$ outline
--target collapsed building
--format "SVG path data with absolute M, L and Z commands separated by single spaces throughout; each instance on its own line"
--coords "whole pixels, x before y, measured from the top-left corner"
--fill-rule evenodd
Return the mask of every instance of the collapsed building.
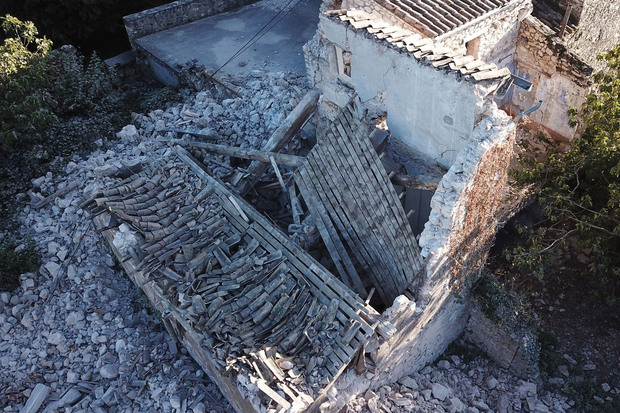
M 322 2 L 317 35 L 303 48 L 309 80 L 318 91 L 310 91 L 260 150 L 193 141 L 189 129 L 182 140 L 171 140 L 171 155 L 109 188 L 90 201 L 95 223 L 132 279 L 141 287 L 159 311 L 170 334 L 180 340 L 221 389 L 237 411 L 336 411 L 355 393 L 392 382 L 434 360 L 464 330 L 469 318 L 469 288 L 483 264 L 500 223 L 513 212 L 519 199 L 506 184 L 515 141 L 516 123 L 527 113 L 527 126 L 557 139 L 572 140 L 577 130 L 568 126 L 566 108 L 582 105 L 594 63 L 562 46 L 568 40 L 578 43 L 581 22 L 593 20 L 598 2 L 532 2 L 528 0 L 447 1 L 346 0 Z M 288 201 L 294 223 L 284 232 L 242 197 L 270 167 Z M 207 151 L 253 160 L 249 167 L 225 184 L 207 172 Z M 303 157 L 280 152 L 310 119 L 316 124 L 316 143 Z M 526 376 L 532 343 L 524 341 L 512 349 L 506 367 Z M 330 260 L 318 262 L 299 240 L 315 235 L 321 239 Z

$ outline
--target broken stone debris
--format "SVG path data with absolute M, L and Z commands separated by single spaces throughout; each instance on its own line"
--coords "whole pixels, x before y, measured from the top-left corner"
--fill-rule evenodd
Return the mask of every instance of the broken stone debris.
M 35 202 L 44 199 L 41 193 L 53 193 L 75 182 L 77 187 L 40 208 L 26 207 L 20 218 L 24 232 L 33 234 L 42 258 L 43 266 L 40 274 L 22 274 L 22 286 L 13 293 L 0 292 L 0 367 L 3 381 L 0 385 L 0 412 L 16 412 L 23 408 L 38 383 L 50 388 L 50 393 L 42 403 L 42 409 L 74 387 L 82 396 L 68 404 L 75 410 L 86 409 L 104 411 L 110 408 L 101 398 L 113 385 L 116 396 L 107 395 L 106 400 L 119 409 L 131 408 L 140 411 L 171 411 L 169 398 L 177 393 L 189 410 L 227 412 L 232 408 L 183 348 L 180 354 L 171 353 L 166 339 L 167 335 L 156 315 L 148 312 L 145 301 L 123 272 L 118 269 L 89 223 L 81 203 L 115 181 L 114 175 L 124 168 L 164 156 L 170 149 L 165 140 L 176 136 L 155 131 L 155 123 L 160 119 L 166 127 L 181 127 L 202 130 L 206 128 L 221 136 L 222 141 L 247 147 L 259 147 L 306 91 L 305 80 L 297 75 L 265 73 L 261 79 L 254 78 L 245 85 L 245 97 L 234 97 L 224 105 L 224 98 L 207 90 L 188 96 L 186 102 L 141 115 L 133 115 L 138 136 L 134 136 L 132 126 L 125 129 L 136 141 L 121 139 L 107 143 L 84 159 L 76 157 L 71 160 L 64 176 L 49 173 L 33 181 L 32 197 Z M 100 368 L 110 364 L 118 364 L 118 374 L 113 378 L 102 377 Z M 66 338 L 55 344 L 48 343 L 48 337 L 55 331 Z M 115 169 L 97 176 L 94 169 L 106 165 L 113 165 Z M 231 174 L 230 169 L 219 167 L 212 172 L 221 177 Z M 246 121 L 256 112 L 260 121 L 249 127 Z M 54 274 L 58 274 L 57 288 L 52 288 Z M 243 135 L 234 136 L 234 125 Z M 189 116 L 190 112 L 200 114 L 197 118 Z M 228 164 L 227 158 L 218 157 L 223 163 Z
M 22 216 L 23 228 L 33 230 L 45 264 L 59 271 L 59 287 L 53 290 L 51 276 L 46 269 L 41 275 L 23 274 L 22 287 L 13 294 L 0 293 L 0 368 L 11 383 L 0 393 L 0 404 L 8 406 L 2 411 L 13 412 L 22 408 L 33 393 L 37 383 L 32 377 L 39 377 L 40 384 L 51 389 L 43 406 L 62 400 L 75 410 L 88 409 L 104 411 L 110 408 L 169 411 L 179 402 L 192 411 L 230 411 L 230 407 L 183 348 L 180 355 L 171 353 L 164 332 L 151 329 L 162 324 L 139 305 L 131 305 L 136 293 L 124 275 L 110 264 L 109 255 L 87 222 L 81 203 L 115 182 L 114 175 L 95 175 L 94 168 L 110 163 L 118 167 L 158 159 L 170 155 L 170 149 L 166 142 L 173 135 L 155 132 L 155 121 L 162 120 L 165 126 L 200 127 L 202 121 L 210 130 L 225 131 L 253 110 L 250 102 L 234 99 L 226 105 L 238 104 L 236 111 L 227 111 L 221 101 L 209 92 L 202 92 L 189 102 L 143 116 L 136 116 L 139 145 L 122 142 L 113 143 L 84 159 L 74 158 L 65 180 L 79 182 L 78 188 L 40 209 L 26 208 Z M 485 389 L 478 383 L 491 372 L 500 382 L 495 391 L 514 394 L 514 387 L 505 386 L 500 373 L 490 364 L 478 361 L 473 364 L 461 363 L 458 369 L 466 374 L 457 373 L 457 364 L 444 372 L 453 372 L 463 382 L 474 380 L 470 386 L 459 386 L 452 379 L 439 382 L 453 391 L 440 406 L 447 411 L 460 400 L 471 411 L 484 411 L 497 405 L 494 397 L 481 392 Z M 396 386 L 376 391 L 382 396 L 378 402 L 390 411 L 414 411 L 429 402 L 421 394 L 432 396 L 431 381 L 439 378 L 434 367 L 401 380 L 411 396 L 402 387 L 397 395 Z M 277 96 L 266 92 L 266 96 L 274 99 L 263 122 L 266 132 L 277 126 L 267 120 L 279 117 L 286 106 Z M 38 179 L 36 189 L 50 193 L 58 189 L 63 183 L 50 174 Z M 210 106 L 220 115 L 206 121 L 180 115 L 187 109 L 195 113 Z M 66 338 L 53 345 L 47 340 L 56 331 Z M 118 375 L 111 379 L 106 371 L 111 364 L 118 364 Z M 213 168 L 216 176 L 225 177 L 230 174 L 229 168 Z M 356 398 L 349 406 L 359 412 L 366 406 Z M 295 101 L 302 95 L 289 88 L 285 94 Z M 224 134 L 223 139 L 231 144 L 240 144 L 234 136 Z M 271 87 L 270 75 L 262 78 L 266 91 Z M 76 254 L 58 256 L 60 246 Z M 284 359 L 280 368 L 287 370 L 293 369 Z M 556 399 L 550 395 L 552 402 L 542 404 L 554 406 Z M 250 141 L 241 139 L 241 144 L 250 147 Z M 545 394 L 531 400 L 547 400 Z M 474 385 L 478 387 L 479 396 L 467 397 L 476 393 Z M 384 401 L 393 395 L 394 403 Z M 51 298 L 45 308 L 42 301 Z M 555 411 L 565 408 L 561 402 Z M 227 165 L 227 159 L 220 157 L 221 162 Z M 467 366 L 476 371 L 470 375 Z
M 453 413 L 460 412 L 478 413 L 490 411 L 559 412 L 570 411 L 570 400 L 558 393 L 537 390 L 536 384 L 520 380 L 487 359 L 479 358 L 467 362 L 451 363 L 446 359 L 442 359 L 418 372 L 405 377 L 394 383 L 380 388 L 353 399 L 347 405 L 349 412 L 449 412 Z

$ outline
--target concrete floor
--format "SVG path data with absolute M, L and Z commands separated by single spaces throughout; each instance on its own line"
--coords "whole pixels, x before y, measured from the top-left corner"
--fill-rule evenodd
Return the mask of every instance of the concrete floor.
M 265 0 L 245 7 L 237 11 L 214 16 L 144 37 L 135 41 L 139 46 L 169 67 L 174 67 L 195 59 L 201 65 L 214 70 L 218 69 L 239 50 L 265 25 L 276 15 L 278 10 L 286 4 L 287 0 Z M 302 46 L 313 37 L 317 28 L 320 0 L 302 1 L 293 6 L 298 1 L 294 1 L 272 23 L 282 18 L 273 28 L 246 50 L 221 69 L 219 75 L 247 76 L 254 69 L 273 71 L 290 71 L 305 75 L 305 68 Z

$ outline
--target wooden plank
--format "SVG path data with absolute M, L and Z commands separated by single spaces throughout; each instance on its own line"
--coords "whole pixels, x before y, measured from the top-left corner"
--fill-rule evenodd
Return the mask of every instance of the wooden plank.
M 387 267 L 383 268 L 376 268 L 377 263 L 384 266 L 391 260 L 385 255 L 385 251 L 376 247 L 380 241 L 376 234 L 372 229 L 372 223 L 368 222 L 367 217 L 371 214 L 364 200 L 359 199 L 359 192 L 351 193 L 356 203 L 360 209 L 361 213 L 351 217 L 349 219 L 355 229 L 356 233 L 359 233 L 363 241 L 361 245 L 363 245 L 372 252 L 372 261 L 368 263 L 371 270 L 370 274 L 374 280 L 373 284 L 378 285 L 376 274 L 380 274 L 391 271 Z M 339 156 L 323 156 L 319 158 L 335 163 L 336 170 L 346 170 L 351 171 L 352 169 L 344 165 L 345 160 L 342 159 L 342 155 Z M 350 177 L 348 176 L 344 177 L 348 184 L 349 188 L 356 188 L 363 183 L 359 183 L 359 175 L 355 173 Z M 387 298 L 383 293 L 385 289 L 383 285 L 379 285 L 383 299 Z M 359 246 L 352 245 L 351 248 L 359 248 Z M 360 222 L 365 222 L 367 224 L 359 225 Z M 368 228 L 367 232 L 364 228 Z M 367 192 L 368 190 L 362 192 Z
M 321 198 L 329 200 L 325 205 L 330 207 L 332 218 L 339 230 L 344 236 L 355 237 L 357 244 L 363 246 L 360 248 L 351 248 L 359 264 L 363 266 L 366 272 L 369 268 L 368 262 L 373 262 L 365 246 L 357 235 L 353 229 L 347 216 L 349 211 L 344 208 L 345 203 L 341 195 L 341 191 L 336 189 L 342 186 L 331 180 L 324 185 L 323 180 L 317 178 L 316 170 L 330 170 L 331 166 L 319 162 L 327 157 L 315 156 L 315 152 L 311 152 L 306 159 L 312 168 L 312 183 L 317 191 L 320 191 L 325 195 Z M 334 177 L 332 174 L 324 174 L 323 177 L 328 178 Z M 350 244 L 352 242 L 346 241 Z
M 353 290 L 362 296 L 366 294 L 362 281 L 357 272 L 329 217 L 330 215 L 325 208 L 325 206 L 315 194 L 306 187 L 313 184 L 303 166 L 297 172 L 300 179 L 298 182 L 299 189 L 309 207 L 316 212 L 313 215 L 314 220 L 325 242 L 329 252 L 336 260 L 340 260 L 344 266 L 342 276 Z
M 58 197 L 62 197 L 70 192 L 74 190 L 78 187 L 78 182 L 73 182 L 62 188 L 58 190 L 51 195 L 39 201 L 33 205 L 33 209 L 39 209 L 48 204 L 52 202 Z
M 421 264 L 421 259 L 419 259 L 419 247 L 415 241 L 413 233 L 401 207 L 396 193 L 381 162 L 370 149 L 372 148 L 369 141 L 363 136 L 358 136 L 361 147 L 352 146 L 358 156 L 364 157 L 375 168 L 370 168 L 378 181 L 384 184 L 380 186 L 386 199 L 390 200 L 389 204 L 396 219 L 405 235 L 405 241 L 410 253 L 406 259 L 413 264 L 416 271 Z M 343 117 L 340 119 L 341 125 L 343 122 L 350 125 L 360 121 L 355 119 L 350 105 L 343 112 Z
M 361 167 L 361 171 L 366 174 L 365 182 L 373 182 L 376 193 L 385 196 L 386 192 L 394 188 L 385 187 L 381 181 L 375 178 L 382 172 L 374 169 L 373 161 L 376 156 L 366 135 L 354 134 L 350 126 L 343 119 L 348 108 L 335 120 L 336 128 L 342 136 L 341 144 L 346 141 L 346 137 L 351 135 L 351 140 L 364 147 L 362 149 L 354 143 L 350 145 L 343 146 L 343 150 L 348 150 L 352 155 L 352 159 L 358 160 Z M 384 238 L 390 245 L 389 249 L 399 257 L 397 261 L 400 271 L 396 274 L 400 280 L 400 284 L 409 284 L 406 275 L 408 271 L 406 263 L 410 260 L 405 250 L 398 241 L 402 234 L 393 224 L 393 220 L 383 220 L 383 224 L 379 227 L 384 235 L 388 236 Z M 376 197 L 374 199 L 380 201 L 372 207 L 372 212 L 381 211 L 382 217 L 389 217 L 394 211 L 398 214 L 397 210 L 388 211 L 385 206 L 388 202 L 388 208 L 395 206 L 389 204 L 389 193 L 388 198 L 384 200 Z M 356 130 L 363 130 L 360 126 L 352 126 Z M 354 125 L 358 125 L 361 123 L 356 119 Z M 398 222 L 398 216 L 394 217 Z M 397 290 L 402 290 L 401 286 Z M 389 233 L 385 233 L 386 229 Z
M 352 204 L 355 200 L 344 201 L 344 190 L 337 190 L 347 183 L 343 182 L 341 183 L 335 182 L 332 174 L 322 174 L 321 171 L 328 170 L 338 170 L 338 168 L 334 165 L 330 155 L 317 152 L 310 153 L 307 159 L 313 168 L 315 186 L 320 186 L 325 198 L 332 209 L 332 215 L 335 220 L 340 223 L 342 235 L 350 237 L 346 241 L 354 252 L 358 260 L 371 275 L 371 271 L 377 259 L 376 257 L 377 253 L 374 249 L 369 247 L 365 241 L 371 236 L 364 231 L 360 231 L 360 226 L 353 226 L 351 216 L 355 216 L 361 214 L 361 210 L 351 210 Z
M 20 411 L 20 413 L 36 413 L 40 408 L 48 396 L 51 390 L 51 388 L 39 382 L 32 391 L 24 407 Z
M 313 112 L 320 95 L 319 91 L 313 90 L 305 95 L 299 103 L 289 114 L 284 121 L 273 133 L 267 142 L 263 146 L 261 150 L 271 152 L 277 152 L 284 148 Z M 268 165 L 254 162 L 248 167 L 249 175 L 245 180 L 238 183 L 233 182 L 241 195 L 245 195 L 255 184 L 268 169 Z M 241 176 L 237 176 L 235 180 L 239 181 Z
M 368 228 L 367 236 L 380 248 L 375 248 L 377 257 L 381 257 L 380 261 L 385 267 L 384 272 L 380 271 L 373 272 L 374 283 L 383 300 L 388 304 L 397 296 L 397 286 L 391 278 L 394 274 L 398 274 L 397 259 L 394 258 L 390 249 L 386 247 L 384 238 L 390 238 L 385 235 L 381 236 L 372 229 L 378 226 L 373 222 L 368 221 L 368 218 L 373 216 L 377 208 L 376 204 L 368 209 L 368 200 L 372 201 L 372 196 L 365 196 L 363 200 L 359 198 L 360 194 L 372 194 L 374 190 L 363 177 L 366 173 L 363 166 L 359 163 L 359 159 L 350 153 L 347 148 L 346 142 L 337 143 L 337 139 L 333 133 L 328 132 L 325 137 L 326 142 L 332 145 L 340 151 L 340 156 L 333 156 L 325 158 L 334 162 L 336 170 L 345 170 L 353 173 L 343 174 L 343 177 L 350 188 L 360 188 L 360 191 L 352 192 L 362 213 L 353 222 L 357 224 L 365 222 L 362 226 Z M 386 278 L 387 273 L 392 275 Z M 372 243 L 367 245 L 373 247 Z
M 259 379 L 256 383 L 258 388 L 265 394 L 270 398 L 280 405 L 283 409 L 288 410 L 293 405 L 281 396 L 276 392 L 269 387 L 265 381 L 266 380 Z
M 398 186 L 404 186 L 413 189 L 419 189 L 432 191 L 436 190 L 439 182 L 442 178 L 438 176 L 431 175 L 417 174 L 400 174 L 396 173 L 391 179 L 391 184 Z
M 171 132 L 181 134 L 187 134 L 198 137 L 208 140 L 215 141 L 219 141 L 221 140 L 221 136 L 203 133 L 195 131 L 181 129 L 179 128 L 168 128 L 161 131 L 164 132 Z
M 267 164 L 271 164 L 271 157 L 279 164 L 295 167 L 300 166 L 303 162 L 304 158 L 299 156 L 284 154 L 282 154 L 275 152 L 245 148 L 202 142 L 198 142 L 184 141 L 183 145 L 198 148 L 223 155 L 245 159 L 249 159 L 259 161 Z

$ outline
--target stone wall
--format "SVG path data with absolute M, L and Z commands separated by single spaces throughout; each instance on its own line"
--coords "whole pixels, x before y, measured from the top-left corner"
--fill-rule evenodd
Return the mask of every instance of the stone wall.
M 465 340 L 475 344 L 500 366 L 505 369 L 524 379 L 537 377 L 539 373 L 538 369 L 539 351 L 535 335 L 524 324 L 520 330 L 512 331 L 503 321 L 491 319 L 480 309 L 481 305 L 477 301 L 473 300 L 468 321 L 465 332 Z
M 484 16 L 443 35 L 437 37 L 437 40 L 448 46 L 457 50 L 466 51 L 468 42 L 478 41 L 476 57 L 484 61 L 496 64 L 500 67 L 510 67 L 514 60 L 514 55 L 521 21 L 532 12 L 531 0 L 523 0 L 511 3 L 506 7 L 498 10 L 489 15 Z
M 504 205 L 506 183 L 510 160 L 513 156 L 514 142 L 514 124 L 503 111 L 496 109 L 472 132 L 472 142 L 466 149 L 460 152 L 458 158 L 440 183 L 431 201 L 431 214 L 419 241 L 423 256 L 428 260 L 429 276 L 439 279 L 449 279 L 451 288 L 460 289 L 471 273 L 476 270 L 484 260 L 497 229 L 498 215 Z
M 420 240 L 426 258 L 424 271 L 425 283 L 416 298 L 411 294 L 397 297 L 393 305 L 382 314 L 379 324 L 388 323 L 391 335 L 383 335 L 378 342 L 368 344 L 366 350 L 369 365 L 374 365 L 374 372 L 366 372 L 363 376 L 350 370 L 339 379 L 331 392 L 329 404 L 337 407 L 339 400 L 347 400 L 354 394 L 359 394 L 369 387 L 377 388 L 396 381 L 406 375 L 419 370 L 442 354 L 448 345 L 463 332 L 468 321 L 470 305 L 470 283 L 464 283 L 465 278 L 475 278 L 479 267 L 485 260 L 499 220 L 503 215 L 505 199 L 504 193 L 509 167 L 509 160 L 513 154 L 515 125 L 503 111 L 495 108 L 489 117 L 478 125 L 468 146 L 458 154 L 457 159 L 440 183 L 432 201 L 431 221 L 427 224 Z
M 379 381 L 386 382 L 395 380 L 403 373 L 417 370 L 440 355 L 445 349 L 463 330 L 469 313 L 469 283 L 476 275 L 484 263 L 495 236 L 499 220 L 503 215 L 506 198 L 504 192 L 514 148 L 515 125 L 504 112 L 496 108 L 489 117 L 478 125 L 472 135 L 472 140 L 465 150 L 460 151 L 456 160 L 440 183 L 431 201 L 431 214 L 419 241 L 425 261 L 425 280 L 417 296 L 417 307 L 415 318 L 403 311 L 390 319 L 398 332 L 379 349 L 377 356 L 377 365 L 386 369 Z M 406 354 L 401 362 L 394 363 L 394 354 Z M 395 309 L 388 309 L 385 314 L 390 314 Z
M 174 2 L 127 16 L 124 17 L 124 22 L 129 39 L 132 44 L 134 40 L 148 35 L 220 13 L 237 9 L 247 4 L 253 3 L 257 0 L 179 0 Z
M 616 0 L 612 1 L 608 0 L 586 0 L 580 18 L 578 27 L 576 32 L 566 39 L 566 44 L 570 50 L 576 54 L 591 66 L 598 70 L 602 70 L 606 65 L 599 61 L 595 58 L 600 54 L 608 51 L 616 45 L 620 43 L 620 2 Z
M 456 158 L 457 153 L 469 144 L 471 131 L 483 116 L 493 98 L 490 94 L 498 85 L 487 82 L 477 83 L 463 79 L 459 72 L 436 69 L 431 64 L 424 64 L 406 52 L 389 46 L 371 37 L 368 33 L 352 31 L 344 25 L 321 15 L 317 36 L 304 48 L 309 80 L 322 91 L 324 100 L 343 106 L 350 98 L 350 94 L 354 91 L 368 108 L 378 114 L 387 113 L 387 124 L 394 137 L 446 167 L 450 166 Z M 344 76 L 338 73 L 336 47 L 351 53 L 351 76 Z
M 570 119 L 566 111 L 571 107 L 581 107 L 585 100 L 589 84 L 589 76 L 592 72 L 592 68 L 576 55 L 569 50 L 557 37 L 553 31 L 531 15 L 522 22 L 517 48 L 516 55 L 518 74 L 526 78 L 533 83 L 532 91 L 528 92 L 516 88 L 513 97 L 513 103 L 525 110 L 537 104 L 540 99 L 544 102 L 542 108 L 531 114 L 530 118 L 540 131 L 554 138 L 572 139 L 576 135 L 576 130 L 568 125 Z

